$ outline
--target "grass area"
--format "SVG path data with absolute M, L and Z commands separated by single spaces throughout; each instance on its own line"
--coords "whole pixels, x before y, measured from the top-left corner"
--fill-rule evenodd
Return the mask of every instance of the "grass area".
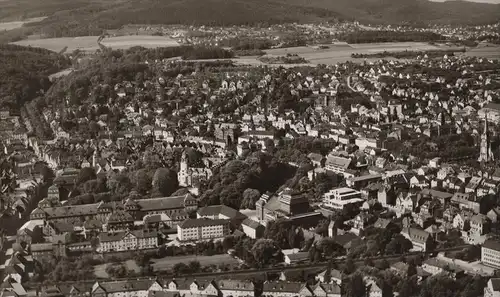
M 66 37 L 58 38 L 36 39 L 28 39 L 14 42 L 14 44 L 26 46 L 39 47 L 58 52 L 67 47 L 66 52 L 71 52 L 77 49 L 85 51 L 94 51 L 100 48 L 97 43 L 98 36 L 83 36 L 81 37 Z M 136 46 L 141 46 L 147 48 L 168 47 L 180 45 L 176 41 L 168 37 L 158 36 L 136 35 L 129 36 L 122 36 L 106 38 L 102 41 L 102 44 L 113 49 L 125 49 Z
M 96 278 L 103 279 L 109 279 L 110 277 L 106 271 L 107 266 L 111 264 L 109 263 L 104 263 L 106 264 L 102 264 L 94 266 L 94 273 L 96 277 Z M 141 269 L 137 264 L 135 260 L 126 260 L 124 263 L 126 266 L 128 270 L 132 270 L 137 273 L 141 273 Z
M 175 264 L 179 263 L 183 263 L 187 264 L 191 261 L 198 261 L 202 266 L 219 265 L 236 265 L 240 263 L 235 259 L 227 254 L 219 254 L 221 255 L 203 256 L 191 256 L 193 255 L 185 256 L 167 257 L 160 259 L 154 259 L 152 264 L 154 271 L 161 271 L 168 270 L 172 269 Z

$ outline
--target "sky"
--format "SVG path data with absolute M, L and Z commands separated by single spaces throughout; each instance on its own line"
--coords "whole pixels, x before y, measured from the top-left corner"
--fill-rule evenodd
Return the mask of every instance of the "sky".
M 495 4 L 500 4 L 500 0 L 467 0 L 471 2 L 490 3 Z M 430 1 L 439 2 L 443 2 L 447 0 L 432 0 Z

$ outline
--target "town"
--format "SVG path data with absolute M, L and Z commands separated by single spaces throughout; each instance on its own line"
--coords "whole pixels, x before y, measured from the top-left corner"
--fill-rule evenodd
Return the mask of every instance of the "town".
M 449 296 L 500 296 L 500 166 L 500 64 L 498 60 L 464 55 L 421 56 L 407 60 L 381 60 L 294 67 L 238 65 L 228 60 L 187 61 L 157 58 L 158 50 L 132 49 L 106 52 L 83 68 L 56 80 L 51 88 L 19 110 L 5 108 L 0 112 L 1 166 L 2 295 L 15 297 L 36 296 L 268 296 L 279 297 L 304 296 L 434 296 L 434 291 L 445 290 Z M 110 67 L 104 59 L 113 60 L 116 65 Z

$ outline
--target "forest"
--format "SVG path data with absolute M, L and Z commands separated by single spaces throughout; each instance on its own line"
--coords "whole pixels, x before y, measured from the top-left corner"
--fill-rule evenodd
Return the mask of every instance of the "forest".
M 47 0 L 40 3 L 26 0 L 4 0 L 0 20 L 18 20 L 31 17 L 49 16 L 41 22 L 28 24 L 23 28 L 0 33 L 0 41 L 13 40 L 23 38 L 31 33 L 41 33 L 47 37 L 70 37 L 90 35 L 99 35 L 110 29 L 117 29 L 127 24 L 174 24 L 197 25 L 259 25 L 264 26 L 293 22 L 304 23 L 345 20 L 357 20 L 364 23 L 379 24 L 401 24 L 426 25 L 430 23 L 451 24 L 483 24 L 499 21 L 500 6 L 462 1 L 448 1 L 444 3 L 437 3 L 428 1 L 390 0 L 379 2 L 364 0 L 357 1 L 341 0 L 333 2 L 323 1 L 306 2 L 299 0 L 283 1 L 253 0 L 243 1 L 239 0 L 230 2 L 207 0 L 202 2 L 193 0 L 177 1 L 170 0 L 162 1 L 147 0 L 138 2 L 128 0 L 117 3 L 106 1 L 77 0 L 69 2 L 58 0 Z
M 51 85 L 48 76 L 70 66 L 70 61 L 65 57 L 44 49 L 18 46 L 14 45 L 0 45 L 0 77 L 0 106 L 16 110 L 18 110 L 26 103 L 49 89 Z

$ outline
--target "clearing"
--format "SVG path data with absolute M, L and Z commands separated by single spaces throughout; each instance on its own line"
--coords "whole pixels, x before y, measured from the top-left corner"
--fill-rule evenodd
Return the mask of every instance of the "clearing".
M 94 266 L 94 273 L 96 277 L 96 278 L 103 279 L 109 279 L 110 277 L 106 271 L 106 267 L 112 263 L 106 263 L 104 264 Z M 132 270 L 136 272 L 136 273 L 140 273 L 141 269 L 137 264 L 135 260 L 128 260 L 124 262 L 128 270 Z
M 39 17 L 35 18 L 30 18 L 23 21 L 2 22 L 0 22 L 0 31 L 6 31 L 11 30 L 22 27 L 25 23 L 28 23 L 39 22 L 46 18 L 47 17 Z
M 183 263 L 187 264 L 192 261 L 198 261 L 202 266 L 217 265 L 236 265 L 240 262 L 227 254 L 218 254 L 220 255 L 204 256 L 192 256 L 194 255 L 183 256 L 167 257 L 160 259 L 152 259 L 153 264 L 152 264 L 154 271 L 162 271 L 172 269 L 175 264 L 179 263 Z
M 98 36 L 85 36 L 81 37 L 68 37 L 58 38 L 36 39 L 28 39 L 19 41 L 13 43 L 19 45 L 37 47 L 43 48 L 57 52 L 59 52 L 66 47 L 68 47 L 66 52 L 71 52 L 75 50 L 88 51 L 95 51 L 100 48 L 97 42 Z M 171 38 L 162 36 L 134 35 L 129 36 L 119 36 L 106 38 L 102 40 L 102 45 L 115 49 L 127 49 L 136 46 L 141 46 L 147 48 L 168 47 L 179 46 L 178 42 Z

